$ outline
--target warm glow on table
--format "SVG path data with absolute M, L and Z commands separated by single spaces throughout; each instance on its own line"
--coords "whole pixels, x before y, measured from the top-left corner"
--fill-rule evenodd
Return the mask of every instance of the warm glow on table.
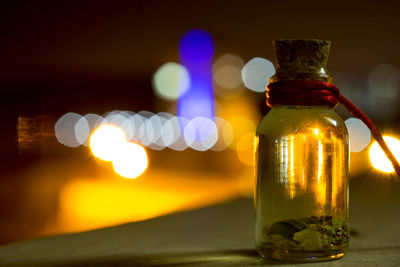
M 155 170 L 149 169 L 144 175 L 137 179 L 133 180 L 122 179 L 117 176 L 113 177 L 106 174 L 95 179 L 82 177 L 72 180 L 65 185 L 60 194 L 59 225 L 57 232 L 66 232 L 87 230 L 129 222 L 144 220 L 179 211 L 194 209 L 224 201 L 251 192 L 253 180 L 250 172 L 235 174 L 235 179 L 222 177 L 218 173 L 165 170 Z

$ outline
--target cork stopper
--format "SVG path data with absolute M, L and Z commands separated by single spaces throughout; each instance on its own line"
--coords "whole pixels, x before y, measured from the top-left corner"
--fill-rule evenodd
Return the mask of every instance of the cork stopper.
M 274 82 L 292 80 L 298 80 L 321 81 L 330 83 L 332 82 L 332 78 L 326 68 L 330 45 L 330 41 L 312 39 L 308 40 L 279 40 L 272 42 L 275 49 L 276 57 L 276 64 L 277 68 L 276 73 L 270 80 L 270 83 Z

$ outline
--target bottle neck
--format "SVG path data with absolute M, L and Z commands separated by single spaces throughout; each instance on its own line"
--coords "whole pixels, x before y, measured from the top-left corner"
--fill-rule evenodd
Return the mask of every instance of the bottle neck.
M 278 69 L 275 75 L 274 75 L 270 78 L 269 83 L 271 83 L 283 81 L 294 81 L 298 80 L 307 81 L 315 81 L 320 82 L 333 83 L 333 79 L 329 72 L 325 68 L 321 66 L 320 68 L 316 69 L 312 72 L 285 72 L 281 71 Z
M 333 108 L 338 103 L 339 89 L 332 84 L 318 81 L 294 80 L 290 80 L 286 81 L 281 81 L 268 84 L 267 89 L 267 105 L 271 107 L 276 105 L 297 106 L 320 106 L 327 105 Z

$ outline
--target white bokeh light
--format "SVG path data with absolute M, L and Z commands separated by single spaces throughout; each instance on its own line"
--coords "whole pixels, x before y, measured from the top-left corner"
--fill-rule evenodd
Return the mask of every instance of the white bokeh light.
M 127 140 L 129 140 L 133 138 L 134 132 L 133 126 L 131 122 L 128 118 L 130 117 L 130 114 L 124 111 L 120 111 L 116 110 L 107 114 L 105 118 L 107 124 L 115 125 L 116 126 L 122 129 L 125 133 Z
M 141 111 L 137 113 L 129 111 L 121 111 L 115 110 L 108 113 L 103 117 L 97 114 L 89 113 L 84 116 L 74 113 L 67 113 L 58 120 L 55 126 L 56 137 L 59 142 L 71 147 L 76 147 L 82 144 L 89 145 L 92 151 L 95 156 L 107 161 L 111 161 L 113 156 L 116 145 L 121 143 L 118 139 L 124 142 L 134 142 L 153 150 L 161 150 L 167 147 L 174 150 L 182 151 L 190 147 L 199 151 L 205 151 L 211 149 L 215 151 L 221 151 L 227 148 L 234 140 L 234 125 L 244 128 L 242 122 L 238 125 L 234 124 L 230 121 L 217 117 L 213 120 L 205 117 L 196 117 L 190 121 L 186 118 L 172 115 L 171 113 L 163 112 L 155 114 L 149 111 Z M 104 128 L 110 128 L 114 129 L 104 132 Z
M 173 117 L 175 116 L 167 112 L 160 112 L 156 114 L 158 115 L 158 116 L 163 118 L 167 119 L 167 120 L 172 118 Z
M 142 115 L 141 116 L 145 119 L 147 119 L 155 115 L 153 112 L 147 111 L 141 111 L 136 114 Z
M 85 118 L 89 128 L 89 132 L 87 137 L 86 135 L 86 139 L 83 145 L 88 146 L 89 144 L 89 138 L 90 136 L 94 131 L 96 129 L 101 125 L 106 123 L 106 120 L 101 116 L 97 114 L 91 113 L 89 113 L 83 116 L 83 118 Z
M 258 57 L 255 57 L 245 64 L 242 70 L 242 76 L 243 82 L 247 88 L 253 91 L 258 92 L 265 92 L 267 88 L 265 88 L 268 83 L 269 79 L 275 74 L 275 68 L 272 62 L 266 59 Z
M 161 66 L 156 72 L 153 77 L 153 88 L 156 94 L 160 97 L 167 100 L 175 100 L 187 91 L 190 85 L 190 77 L 188 72 L 185 67 L 178 63 L 168 62 Z
M 169 120 L 173 129 L 173 131 L 170 135 L 171 143 L 167 146 L 173 150 L 182 151 L 188 148 L 188 145 L 186 141 L 182 132 L 183 130 L 189 122 L 189 120 L 183 117 L 179 116 L 178 117 L 174 117 Z
M 144 145 L 144 146 L 148 146 L 153 143 L 155 136 L 154 128 L 152 123 L 149 119 L 145 119 L 139 129 L 139 135 L 140 143 Z
M 89 142 L 91 150 L 93 155 L 105 161 L 112 161 L 120 152 L 120 151 L 126 142 L 126 138 L 123 130 L 113 125 L 109 125 L 105 124 L 96 129 L 90 137 Z
M 82 143 L 76 139 L 75 126 L 82 117 L 82 116 L 76 113 L 69 112 L 69 113 L 64 114 L 63 116 L 59 118 L 55 125 L 55 135 L 57 140 L 62 144 L 69 147 L 78 147 Z
M 85 117 L 81 117 L 77 123 L 76 123 L 74 128 L 76 140 L 81 144 L 85 144 L 88 138 L 89 138 L 90 132 L 89 124 L 86 118 Z
M 154 131 L 153 126 L 149 119 L 150 118 L 155 115 L 153 112 L 147 111 L 142 111 L 138 112 L 138 115 L 142 116 L 143 120 L 140 126 L 137 130 L 138 130 L 138 142 L 147 147 L 148 146 L 153 142 L 154 136 Z
M 218 132 L 216 124 L 212 120 L 205 117 L 198 116 L 189 121 L 189 122 L 184 129 L 184 137 L 188 145 L 192 148 L 199 151 L 204 151 L 209 149 L 217 142 L 218 138 Z
M 359 152 L 361 151 L 368 146 L 371 140 L 371 133 L 368 127 L 360 120 L 356 118 L 350 118 L 345 121 L 346 126 L 348 130 L 350 142 L 350 151 L 353 152 Z
M 129 140 L 140 143 L 140 137 L 139 130 L 142 124 L 144 123 L 145 119 L 144 117 L 139 114 L 133 114 L 135 115 L 131 115 L 128 119 L 129 123 L 132 127 L 133 131 L 133 135 L 132 136 Z
M 161 136 L 161 131 L 164 124 L 166 123 L 167 119 L 157 114 L 148 119 L 151 124 L 152 124 L 154 135 L 153 139 L 149 147 L 150 148 L 154 150 L 161 150 L 165 148 L 166 147 Z
M 178 126 L 179 128 L 179 122 L 178 122 L 176 117 L 172 117 L 174 118 L 171 118 L 165 122 L 161 129 L 161 139 L 162 139 L 165 146 L 169 146 L 172 144 L 179 138 L 180 132 Z
M 137 177 L 143 173 L 146 169 L 148 165 L 148 159 L 146 151 L 143 147 L 135 143 L 127 142 L 123 146 L 119 151 L 118 155 L 114 158 L 112 162 L 115 172 L 124 177 L 132 179 Z

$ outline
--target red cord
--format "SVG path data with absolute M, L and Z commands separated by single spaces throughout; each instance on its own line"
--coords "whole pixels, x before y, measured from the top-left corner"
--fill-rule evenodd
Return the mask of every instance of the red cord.
M 356 117 L 363 121 L 367 127 L 371 130 L 373 136 L 391 162 L 398 177 L 400 178 L 400 166 L 398 162 L 384 140 L 379 130 L 367 116 L 356 106 L 349 100 L 340 94 L 339 90 L 335 85 L 323 82 L 314 81 L 293 80 L 295 81 L 283 81 L 272 83 L 267 86 L 267 104 L 270 108 L 277 104 L 282 105 L 316 106 L 323 105 L 329 106 L 332 108 L 336 106 L 339 101 L 344 106 Z

